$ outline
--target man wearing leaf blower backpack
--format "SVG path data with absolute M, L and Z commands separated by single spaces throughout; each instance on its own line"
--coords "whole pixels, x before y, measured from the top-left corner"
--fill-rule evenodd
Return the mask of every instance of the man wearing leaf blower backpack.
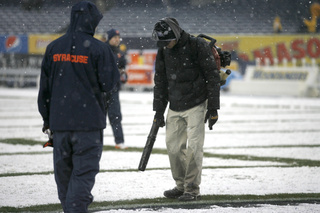
M 205 127 L 204 123 L 208 121 L 208 126 L 211 131 L 213 125 L 218 121 L 218 113 L 217 111 L 220 107 L 220 77 L 213 54 L 208 44 L 204 39 L 193 37 L 180 28 L 178 21 L 174 18 L 163 18 L 155 24 L 153 32 L 153 39 L 157 41 L 158 50 L 155 67 L 153 109 L 155 113 L 154 119 L 160 127 L 165 126 L 164 113 L 169 102 L 169 107 L 166 120 L 166 143 L 173 179 L 175 180 L 176 186 L 172 189 L 164 192 L 164 196 L 168 198 L 177 198 L 181 201 L 191 201 L 200 199 L 200 188 L 202 168 L 204 138 L 205 134 Z

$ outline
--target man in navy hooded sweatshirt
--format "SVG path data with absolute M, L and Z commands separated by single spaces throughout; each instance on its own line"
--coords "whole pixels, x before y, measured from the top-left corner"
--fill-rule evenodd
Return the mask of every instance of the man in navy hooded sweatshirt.
M 82 1 L 72 6 L 70 26 L 66 34 L 51 43 L 47 47 L 42 63 L 40 85 L 38 100 L 38 108 L 43 120 L 43 131 L 50 129 L 53 133 L 54 161 L 54 173 L 59 196 L 64 212 L 88 212 L 88 207 L 93 200 L 91 192 L 95 182 L 95 177 L 99 170 L 99 163 L 101 156 L 103 144 L 103 130 L 106 126 L 106 107 L 107 97 L 119 80 L 119 74 L 112 51 L 107 45 L 93 37 L 96 28 L 103 16 L 92 2 Z

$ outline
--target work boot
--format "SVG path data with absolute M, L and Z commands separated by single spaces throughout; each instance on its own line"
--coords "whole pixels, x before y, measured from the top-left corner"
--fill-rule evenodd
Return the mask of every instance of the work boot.
M 175 187 L 176 188 L 174 188 L 170 190 L 164 191 L 164 195 L 165 197 L 174 199 L 178 198 L 182 195 L 183 195 L 184 192 L 179 190 Z
M 193 201 L 200 200 L 201 196 L 199 194 L 197 195 L 189 193 L 185 193 L 177 199 L 179 199 L 179 201 Z

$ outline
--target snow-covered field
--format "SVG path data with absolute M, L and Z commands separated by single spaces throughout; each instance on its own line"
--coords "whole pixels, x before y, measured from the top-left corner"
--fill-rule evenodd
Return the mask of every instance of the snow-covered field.
M 320 99 L 310 98 L 234 96 L 222 93 L 221 98 L 221 110 L 219 110 L 219 120 L 212 131 L 206 130 L 205 153 L 232 157 L 230 159 L 215 157 L 205 157 L 201 188 L 201 195 L 241 195 L 245 194 L 260 195 L 284 193 L 320 193 L 320 166 L 293 166 L 283 159 L 320 161 Z M 40 145 L 16 145 L 1 143 L 1 140 L 8 138 L 22 138 L 46 141 L 47 137 L 41 132 L 42 121 L 37 109 L 36 99 L 37 95 L 37 89 L 12 89 L 0 88 L 0 174 L 0 206 L 21 207 L 53 203 L 59 203 L 57 196 L 55 181 L 52 174 L 45 175 L 41 174 L 28 175 L 27 173 L 53 172 L 52 159 L 52 148 L 43 149 Z M 112 201 L 162 197 L 163 191 L 172 188 L 174 185 L 169 168 L 169 163 L 166 155 L 158 154 L 151 155 L 147 168 L 156 168 L 143 172 L 133 171 L 129 169 L 137 169 L 141 156 L 141 152 L 130 152 L 104 151 L 100 165 L 103 171 L 97 175 L 96 183 L 93 191 L 94 201 Z M 122 107 L 125 142 L 128 147 L 143 147 L 150 129 L 154 113 L 152 109 L 152 93 L 127 92 L 123 91 L 120 95 Z M 200 212 L 316 212 L 320 212 L 320 204 L 302 204 L 294 206 L 261 205 L 253 207 L 226 207 L 212 206 L 205 209 L 199 209 L 195 210 L 162 208 L 157 210 L 144 209 L 136 210 L 112 210 L 104 212 Z M 111 127 L 108 126 L 104 133 L 104 145 L 114 145 Z M 165 149 L 164 139 L 165 131 L 161 128 L 154 147 Z M 233 156 L 248 156 L 253 159 L 245 160 Z M 4 174 L 25 173 L 27 175 L 9 176 Z M 271 159 L 262 161 L 258 158 Z M 105 170 L 114 170 L 109 172 Z

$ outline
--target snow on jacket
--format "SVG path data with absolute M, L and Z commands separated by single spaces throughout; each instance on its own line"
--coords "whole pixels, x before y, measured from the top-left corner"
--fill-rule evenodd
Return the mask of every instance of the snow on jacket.
M 157 53 L 155 69 L 156 70 L 154 80 L 155 84 L 154 91 L 154 95 L 153 110 L 159 112 L 164 112 L 168 102 L 169 102 L 169 108 L 174 111 L 183 111 L 189 109 L 202 103 L 208 99 L 208 109 L 220 109 L 220 104 L 219 100 L 220 92 L 220 78 L 213 55 L 207 42 L 201 38 L 196 38 L 183 31 L 178 42 L 172 49 L 166 48 L 159 48 Z
M 105 101 L 106 94 L 110 92 L 119 80 L 119 72 L 116 65 L 112 51 L 106 44 L 94 38 L 95 29 L 102 18 L 102 14 L 97 9 L 95 5 L 89 2 L 82 2 L 77 4 L 72 8 L 70 25 L 66 34 L 52 42 L 47 47 L 43 60 L 41 70 L 40 86 L 38 98 L 38 108 L 45 124 L 49 125 L 51 130 L 56 131 L 85 131 L 102 129 L 106 127 Z

